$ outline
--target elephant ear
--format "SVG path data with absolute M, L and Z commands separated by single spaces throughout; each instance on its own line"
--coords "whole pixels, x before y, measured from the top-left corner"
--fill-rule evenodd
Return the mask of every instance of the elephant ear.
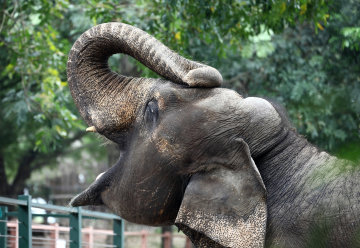
M 251 157 L 249 149 L 246 143 L 242 140 L 237 140 L 240 148 L 236 150 L 235 158 L 230 166 L 218 166 L 210 165 L 213 169 L 209 171 L 201 172 L 197 173 L 192 176 L 186 189 L 184 195 L 175 223 L 192 241 L 196 247 L 264 247 L 267 215 L 266 206 L 266 190 L 260 175 Z

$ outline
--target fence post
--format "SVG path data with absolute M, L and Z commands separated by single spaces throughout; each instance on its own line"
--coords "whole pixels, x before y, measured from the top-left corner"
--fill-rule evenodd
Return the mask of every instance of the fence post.
M 143 230 L 142 232 L 141 230 L 141 235 L 142 239 L 141 244 L 141 248 L 147 248 L 147 240 L 148 232 Z
M 190 248 L 194 247 L 192 244 L 192 243 L 188 237 L 186 235 L 186 239 L 185 248 Z
M 82 220 L 81 207 L 77 207 L 77 212 L 75 213 L 71 213 L 70 216 L 70 248 L 77 248 L 81 247 L 82 239 L 81 231 L 82 225 Z
M 168 231 L 164 232 L 166 233 L 163 233 L 162 237 L 163 241 L 163 247 L 166 248 L 171 248 L 172 246 L 172 233 Z
M 7 247 L 7 214 L 8 210 L 6 206 L 1 206 L 0 209 L 0 247 Z
M 19 246 L 22 248 L 31 248 L 32 246 L 32 213 L 31 211 L 32 199 L 30 195 L 19 195 L 18 198 L 20 200 L 24 200 L 28 203 L 24 206 L 20 205 L 18 206 L 19 234 Z
M 50 235 L 50 238 L 53 239 L 53 245 L 52 243 L 51 248 L 56 248 L 57 246 L 57 242 L 59 238 L 59 224 L 57 223 L 55 223 L 51 225 L 54 227 L 54 228 Z
M 114 234 L 113 239 L 113 245 L 117 248 L 124 248 L 124 221 L 122 220 L 114 219 L 113 222 L 113 230 Z

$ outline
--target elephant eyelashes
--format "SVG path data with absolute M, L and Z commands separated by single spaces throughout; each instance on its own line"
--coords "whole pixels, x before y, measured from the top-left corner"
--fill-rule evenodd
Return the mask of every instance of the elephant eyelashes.
M 148 102 L 147 106 L 146 107 L 145 114 L 144 118 L 147 126 L 152 128 L 153 127 L 156 125 L 158 117 L 158 106 L 157 101 L 151 100 L 153 101 Z

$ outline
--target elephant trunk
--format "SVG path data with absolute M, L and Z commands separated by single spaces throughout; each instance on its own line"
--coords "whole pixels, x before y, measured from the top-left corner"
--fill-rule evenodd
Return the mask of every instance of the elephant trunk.
M 81 115 L 90 126 L 95 126 L 96 130 L 102 134 L 114 132 L 128 128 L 135 118 L 136 113 L 146 100 L 150 90 L 160 79 L 135 78 L 123 76 L 111 71 L 108 66 L 107 61 L 110 56 L 117 53 L 122 53 L 132 56 L 158 74 L 171 81 L 182 84 L 186 84 L 191 87 L 212 87 L 221 85 L 222 78 L 219 72 L 213 68 L 184 58 L 174 52 L 150 35 L 139 29 L 123 23 L 108 23 L 98 25 L 90 29 L 80 36 L 71 49 L 68 60 L 67 71 L 69 86 L 73 97 Z

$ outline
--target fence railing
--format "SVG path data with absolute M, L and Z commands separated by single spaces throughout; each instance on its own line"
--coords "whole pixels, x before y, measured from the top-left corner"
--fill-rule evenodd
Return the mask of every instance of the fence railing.
M 184 248 L 192 248 L 191 241 L 185 236 L 183 234 L 167 232 L 161 234 L 148 231 L 149 230 L 143 230 L 139 231 L 132 231 L 124 232 L 124 238 L 136 238 L 137 242 L 133 243 L 128 241 L 128 246 L 125 241 L 125 247 L 135 248 L 133 247 L 144 248 L 154 247 L 154 244 L 148 244 L 153 242 L 152 238 L 160 238 L 164 240 L 162 247 L 165 248 L 179 247 Z M 57 223 L 48 225 L 40 224 L 32 224 L 32 228 L 33 232 L 49 232 L 49 238 L 45 238 L 33 237 L 33 246 L 39 247 L 41 246 L 51 248 L 56 248 L 67 247 L 66 244 L 58 241 L 65 241 L 60 238 L 62 233 L 68 233 L 71 229 L 65 226 L 61 226 Z M 105 235 L 112 236 L 114 231 L 110 230 L 96 229 L 91 226 L 82 228 L 83 239 L 82 242 L 82 248 L 111 247 L 115 247 L 112 245 L 107 245 L 99 243 L 97 239 L 97 235 Z M 17 219 L 13 221 L 8 221 L 7 226 L 8 230 L 7 241 L 8 246 L 0 246 L 0 248 L 19 248 L 18 240 L 19 238 L 19 228 L 18 230 L 19 223 Z M 177 239 L 183 240 L 179 245 L 171 244 Z M 160 248 L 160 245 L 156 246 Z
M 21 195 L 16 199 L 0 197 L 0 204 L 5 206 L 0 206 L 0 247 L 7 247 L 8 243 L 8 239 L 18 239 L 14 242 L 21 248 L 32 248 L 34 239 L 40 240 L 45 238 L 33 238 L 33 232 L 37 226 L 32 224 L 33 217 L 44 217 L 65 218 L 69 220 L 69 227 L 64 227 L 69 233 L 69 238 L 68 242 L 70 248 L 76 248 L 83 247 L 82 235 L 85 233 L 95 231 L 93 230 L 87 230 L 82 228 L 82 219 L 99 219 L 112 220 L 113 224 L 113 231 L 106 233 L 112 236 L 113 241 L 113 245 L 102 245 L 105 247 L 124 248 L 124 221 L 117 215 L 82 209 L 81 207 L 67 207 L 45 204 L 33 203 L 30 195 Z M 18 225 L 14 234 L 8 234 L 8 228 L 15 224 L 9 224 L 9 219 L 16 217 L 16 222 L 10 222 Z M 38 208 L 47 210 L 47 213 L 43 214 L 33 213 L 31 208 Z M 54 237 L 46 238 L 46 241 L 55 242 L 57 241 L 56 232 Z M 16 211 L 8 211 L 8 206 L 11 205 L 16 207 Z M 92 244 L 91 240 L 87 240 L 87 244 Z M 58 228 L 54 227 L 54 230 L 61 230 Z

